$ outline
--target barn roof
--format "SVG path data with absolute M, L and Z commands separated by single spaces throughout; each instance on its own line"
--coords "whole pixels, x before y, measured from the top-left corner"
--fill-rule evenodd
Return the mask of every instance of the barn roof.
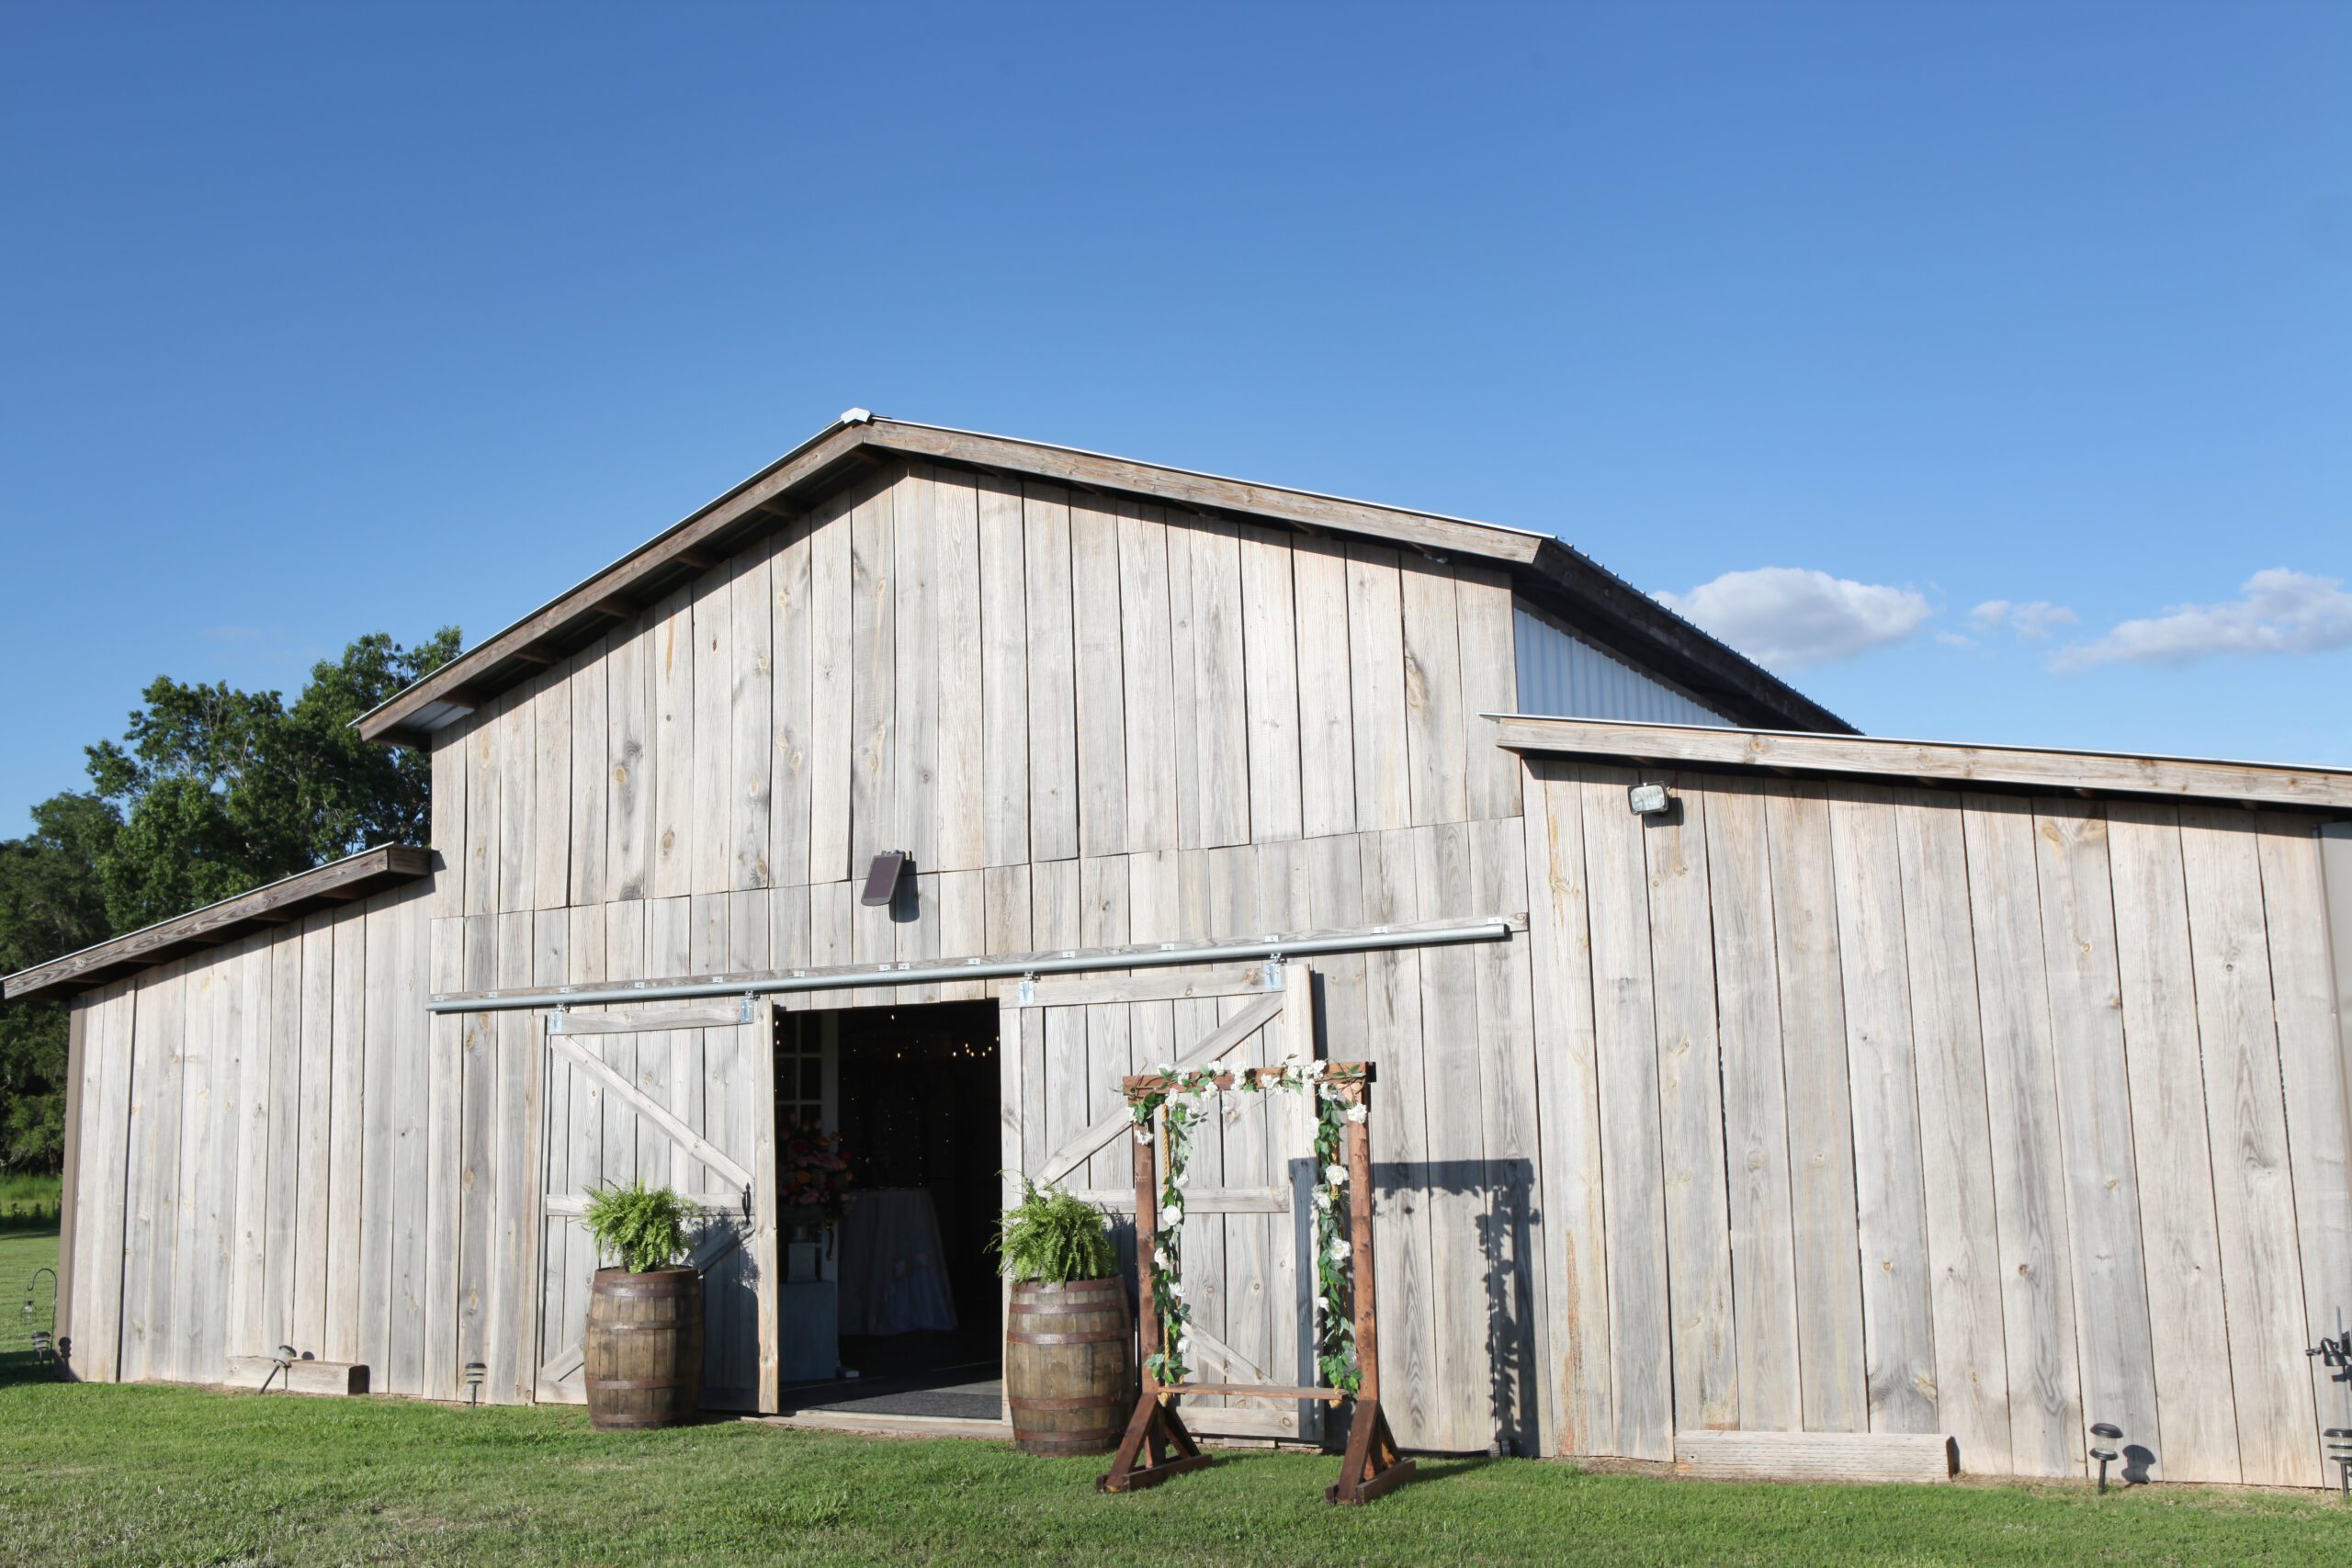
M 413 743 L 582 648 L 673 588 L 888 459 L 911 458 L 1172 503 L 1208 514 L 1271 520 L 1306 530 L 1379 541 L 1441 558 L 1464 558 L 1506 569 L 1522 592 L 1629 660 L 1675 682 L 1733 720 L 1845 733 L 1852 728 L 1765 670 L 1549 535 L 1124 459 L 1057 446 L 888 419 L 854 409 L 801 446 L 646 543 L 393 697 L 357 721 L 364 737 L 387 743 Z
M 177 957 L 223 945 L 254 932 L 288 924 L 316 910 L 349 903 L 431 873 L 432 852 L 411 846 L 380 845 L 0 978 L 0 998 L 12 1001 L 40 995 L 86 989 Z
M 2120 795 L 2312 809 L 2340 815 L 2352 811 L 2352 771 L 2152 754 L 2076 750 L 1510 715 L 1486 715 L 1497 722 L 1497 743 L 1522 754 L 1572 755 L 1668 766 L 2041 791 L 2092 795 Z

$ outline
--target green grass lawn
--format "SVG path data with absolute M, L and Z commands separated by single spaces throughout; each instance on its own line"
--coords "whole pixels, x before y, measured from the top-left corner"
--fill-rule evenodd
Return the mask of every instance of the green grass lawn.
M 1128 1498 L 1093 1493 L 1100 1461 L 1034 1461 L 991 1442 L 872 1439 L 726 1422 L 664 1433 L 594 1435 L 577 1408 L 472 1410 L 394 1400 L 342 1401 L 27 1382 L 0 1373 L 0 1563 L 986 1563 L 1387 1564 L 1476 1563 L 2340 1564 L 2352 1561 L 2352 1511 L 2325 1499 L 2155 1487 L 2100 1498 L 2076 1486 L 1831 1487 L 1707 1483 L 1581 1473 L 1562 1464 L 1424 1461 L 1426 1478 L 1363 1509 L 1335 1509 L 1319 1500 L 1337 1461 L 1318 1457 L 1235 1452 L 1215 1468 Z M 25 1237 L 0 1237 L 0 1285 L 34 1254 Z

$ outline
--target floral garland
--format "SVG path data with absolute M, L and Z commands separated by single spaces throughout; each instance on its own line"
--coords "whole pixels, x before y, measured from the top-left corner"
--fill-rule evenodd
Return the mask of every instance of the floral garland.
M 1131 1106 L 1136 1141 L 1149 1144 L 1153 1114 L 1161 1111 L 1167 1144 L 1150 1277 L 1154 1304 L 1163 1327 L 1163 1349 L 1146 1359 L 1146 1370 L 1159 1385 L 1178 1384 L 1190 1373 L 1191 1314 L 1182 1275 L 1184 1175 L 1189 1160 L 1193 1130 L 1203 1113 L 1179 1098 L 1212 1099 L 1230 1086 L 1240 1092 L 1260 1092 L 1272 1086 L 1300 1093 L 1307 1089 L 1315 1065 L 1292 1056 L 1277 1066 L 1234 1075 L 1212 1066 L 1180 1073 L 1172 1063 L 1158 1069 L 1167 1088 L 1138 1099 Z M 1351 1281 L 1341 1195 L 1349 1176 L 1343 1148 L 1345 1127 L 1367 1118 L 1361 1096 L 1327 1076 L 1316 1078 L 1317 1118 L 1314 1147 L 1317 1179 L 1313 1191 L 1317 1292 L 1315 1303 L 1316 1360 L 1323 1384 L 1353 1396 L 1362 1385 L 1348 1299 Z

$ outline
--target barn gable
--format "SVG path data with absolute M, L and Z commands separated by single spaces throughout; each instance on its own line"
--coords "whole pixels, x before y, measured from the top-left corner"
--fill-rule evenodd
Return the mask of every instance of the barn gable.
M 1843 721 L 1558 540 L 1544 535 L 1141 463 L 1041 444 L 883 419 L 854 409 L 792 453 L 364 717 L 360 727 L 373 739 L 413 742 L 603 635 L 612 619 L 627 616 L 890 461 L 921 461 L 1014 482 L 1046 481 L 1103 501 L 1167 507 L 1180 516 L 1289 528 L 1339 542 L 1360 541 L 1413 552 L 1434 561 L 1474 562 L 1505 571 L 1518 593 L 1584 640 L 1687 694 L 1711 711 L 1739 722 L 1844 732 Z

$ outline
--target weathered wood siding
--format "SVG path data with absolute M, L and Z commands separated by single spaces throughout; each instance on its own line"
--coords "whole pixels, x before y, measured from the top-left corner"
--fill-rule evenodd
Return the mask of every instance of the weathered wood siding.
M 855 960 L 897 956 L 900 931 L 838 897 L 877 851 L 908 850 L 943 905 L 992 867 L 1179 852 L 1518 816 L 1517 762 L 1494 748 L 1478 714 L 1514 705 L 1512 593 L 1501 572 L 1064 490 L 916 465 L 888 469 L 702 575 L 562 664 L 436 736 L 436 799 L 453 847 L 448 916 L 609 905 L 645 898 L 803 888 L 787 921 L 820 951 Z
M 1678 1429 L 1950 1433 L 1974 1473 L 2079 1474 L 2091 1422 L 2116 1421 L 2152 1474 L 2176 1479 L 2316 1486 L 2336 1391 L 2316 1389 L 2305 1357 L 2341 1284 L 2346 1127 L 2312 820 L 2230 808 L 2044 800 L 1860 784 L 1819 784 L 1681 773 L 1675 814 L 1645 822 L 1627 811 L 1628 771 L 1539 757 L 1526 769 L 1549 1382 L 1562 1451 L 1668 1459 Z
M 527 1398 L 570 1330 L 592 1261 L 575 1222 L 537 1209 L 545 1179 L 632 1171 L 694 1186 L 695 1172 L 565 1065 L 543 1069 L 536 1015 L 425 1016 L 428 992 L 1163 941 L 1519 911 L 1525 907 L 1517 760 L 1493 747 L 1478 713 L 1514 707 L 1511 591 L 1498 571 L 920 465 L 890 468 L 733 558 L 435 738 L 433 835 L 443 863 L 432 884 L 97 992 L 88 1005 L 89 1187 L 112 1169 L 118 1224 L 77 1231 L 77 1252 L 124 1258 L 131 1293 L 77 1291 L 87 1376 L 216 1377 L 220 1357 L 277 1345 L 370 1362 L 381 1390 L 455 1395 L 467 1360 L 488 1362 L 490 1399 Z M 1389 1339 L 1408 1389 L 1391 1416 L 1407 1442 L 1482 1450 L 1499 1433 L 1536 1446 L 1533 1145 L 1525 947 L 1335 960 L 1320 966 L 1327 1032 L 1341 1053 L 1380 1057 L 1394 1084 L 1376 1133 Z M 604 1040 L 639 1085 L 695 1127 L 734 1108 L 701 1036 Z M 212 1291 L 218 1323 L 176 1311 L 181 1229 L 251 1220 L 260 1238 Z M 856 881 L 880 849 L 911 849 L 918 866 L 912 919 L 858 905 Z M 792 998 L 794 1007 L 987 997 L 973 984 Z M 1148 1042 L 1167 1009 L 1090 1008 L 1089 1033 Z M 1113 1089 L 1079 1075 L 1037 1117 L 1069 1119 Z M 149 1320 L 182 1351 L 146 1354 Z
M 421 884 L 156 968 L 82 998 L 86 1039 L 77 1107 L 80 1124 L 73 1367 L 84 1380 L 220 1381 L 229 1357 L 269 1353 L 287 1342 L 314 1358 L 368 1362 L 379 1391 L 452 1397 L 461 1357 L 449 1314 L 431 1311 L 436 1287 L 455 1296 L 458 1226 L 481 1240 L 483 1267 L 503 1256 L 486 1241 L 499 1219 L 494 1190 L 485 1182 L 457 1205 L 456 1170 L 436 1178 L 427 1151 L 459 1142 L 469 1107 L 460 1064 L 430 1052 L 424 1011 L 430 890 Z

